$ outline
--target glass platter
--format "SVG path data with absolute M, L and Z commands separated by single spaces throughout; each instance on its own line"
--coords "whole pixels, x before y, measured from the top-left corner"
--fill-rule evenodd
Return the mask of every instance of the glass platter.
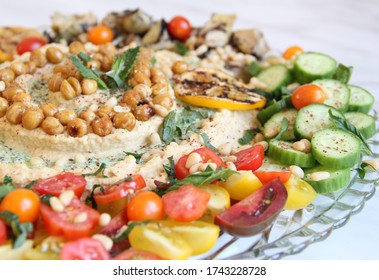
M 363 180 L 360 179 L 356 171 L 352 169 L 351 181 L 347 186 L 336 192 L 321 195 L 321 193 L 311 205 L 303 209 L 295 211 L 282 211 L 271 226 L 263 232 L 254 236 L 245 238 L 237 238 L 225 233 L 221 234 L 217 243 L 211 251 L 195 258 L 198 259 L 279 259 L 289 255 L 299 253 L 313 243 L 326 239 L 333 231 L 345 225 L 349 220 L 351 216 L 357 214 L 364 208 L 365 202 L 374 196 L 377 186 L 379 186 L 379 172 L 368 172 Z M 377 160 L 379 156 L 379 122 L 377 112 L 374 112 L 377 130 L 375 136 L 368 141 L 373 152 L 373 156 L 364 156 L 364 159 L 372 159 Z

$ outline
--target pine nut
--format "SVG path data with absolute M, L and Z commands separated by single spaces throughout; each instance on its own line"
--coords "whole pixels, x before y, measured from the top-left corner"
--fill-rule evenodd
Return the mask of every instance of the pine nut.
M 199 171 L 201 166 L 204 164 L 202 163 L 197 163 L 193 165 L 189 168 L 189 173 L 192 174 L 193 174 Z
M 81 213 L 76 216 L 75 217 L 73 222 L 76 224 L 84 222 L 87 220 L 87 215 L 88 217 L 87 213 L 83 212 Z
M 232 149 L 232 147 L 231 143 L 228 142 L 223 144 L 218 147 L 218 150 L 220 154 L 225 156 L 230 154 Z
M 56 197 L 54 196 L 55 197 L 51 197 L 49 200 L 50 205 L 52 209 L 56 212 L 63 212 L 65 207 L 64 206 L 62 202 Z
M 97 240 L 101 242 L 107 251 L 111 250 L 113 246 L 113 242 L 111 238 L 105 235 L 101 234 L 96 234 L 92 236 L 92 238 Z
M 237 157 L 232 155 L 232 156 L 227 157 L 225 160 L 228 162 L 232 162 L 232 163 L 236 162 L 237 158 Z
M 363 162 L 368 164 L 370 167 L 376 171 L 379 171 L 379 163 L 378 161 L 370 160 L 364 160 Z
M 279 132 L 278 130 L 271 128 L 269 129 L 267 129 L 264 134 L 265 137 L 268 138 L 272 138 L 278 134 Z
M 311 152 L 311 142 L 307 139 L 302 139 L 299 141 L 305 144 L 305 147 L 304 152 L 307 153 Z
M 264 141 L 265 139 L 264 135 L 261 133 L 257 133 L 254 137 L 254 142 L 256 143 Z
M 291 165 L 289 168 L 289 170 L 291 173 L 299 178 L 304 178 L 304 171 L 299 167 L 295 165 Z
M 5 90 L 5 82 L 4 81 L 0 81 L 0 92 L 1 92 Z
M 212 162 L 213 163 L 207 163 L 207 168 L 210 167 L 211 169 L 216 170 L 217 168 L 217 164 Z
M 313 181 L 319 181 L 327 179 L 330 177 L 330 173 L 329 172 L 321 171 L 319 172 L 314 172 L 310 174 L 310 179 Z
M 169 111 L 164 107 L 158 104 L 155 104 L 152 106 L 156 113 L 161 117 L 166 117 L 168 115 Z
M 200 154 L 196 153 L 192 153 L 188 156 L 185 166 L 186 168 L 190 168 L 194 165 L 198 163 L 201 163 L 202 162 L 202 158 Z
M 265 152 L 267 150 L 269 145 L 267 141 L 262 141 L 260 142 L 259 142 L 255 144 L 254 145 L 254 146 L 259 145 L 261 145 L 263 148 Z
M 117 101 L 116 97 L 112 97 L 110 98 L 106 101 L 105 105 L 112 107 L 112 108 L 117 105 Z
M 306 148 L 306 144 L 305 146 L 304 142 L 298 141 L 294 143 L 293 142 L 292 147 L 293 149 L 301 152 L 305 152 L 304 151 Z
M 59 199 L 64 206 L 68 206 L 71 202 L 75 195 L 74 191 L 70 190 L 67 190 L 63 192 L 59 195 Z
M 237 169 L 234 163 L 232 162 L 226 162 L 226 167 L 231 170 L 236 171 L 237 171 Z
M 161 139 L 158 133 L 154 132 L 156 133 L 152 133 L 149 138 L 151 143 L 151 144 L 156 145 L 161 143 Z
M 107 213 L 102 213 L 99 218 L 99 225 L 103 227 L 109 224 L 111 220 L 111 216 Z

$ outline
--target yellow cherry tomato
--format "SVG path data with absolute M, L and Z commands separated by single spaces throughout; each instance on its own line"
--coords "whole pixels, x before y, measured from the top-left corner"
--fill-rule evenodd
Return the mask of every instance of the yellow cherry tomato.
M 25 252 L 33 247 L 33 241 L 29 239 L 27 239 L 21 246 L 17 248 L 13 248 L 12 241 L 8 240 L 7 242 L 0 246 L 0 260 L 21 260 L 25 259 L 23 256 Z
M 292 174 L 290 178 L 284 185 L 287 189 L 288 197 L 284 209 L 289 210 L 296 210 L 304 208 L 310 204 L 317 196 L 317 192 L 313 188 L 312 186 L 303 180 Z
M 206 185 L 202 185 L 198 187 L 203 190 L 208 192 L 211 196 L 210 200 L 208 202 L 207 209 L 201 220 L 213 223 L 214 217 L 219 213 L 230 207 L 230 196 L 227 190 L 219 185 L 207 184 Z
M 59 260 L 60 258 L 60 251 L 63 246 L 65 241 L 63 237 L 54 236 L 50 236 L 50 237 L 45 238 L 41 243 L 35 247 L 31 248 L 26 251 L 25 252 L 23 256 L 25 259 L 34 260 Z
M 252 171 L 238 171 L 238 173 L 232 175 L 225 181 L 220 183 L 221 187 L 222 186 L 228 191 L 231 198 L 237 200 L 241 200 L 245 198 L 260 188 L 262 185 L 261 181 L 254 175 Z

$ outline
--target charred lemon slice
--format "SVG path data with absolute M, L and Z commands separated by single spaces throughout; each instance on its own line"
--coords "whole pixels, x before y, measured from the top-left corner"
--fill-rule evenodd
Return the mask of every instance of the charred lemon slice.
M 264 107 L 266 103 L 266 99 L 262 96 L 254 92 L 252 88 L 248 87 L 247 85 L 231 76 L 219 70 L 211 69 L 204 69 L 201 68 L 193 70 L 174 76 L 174 89 L 177 98 L 189 104 L 197 106 L 212 108 L 235 110 L 247 110 L 260 108 Z

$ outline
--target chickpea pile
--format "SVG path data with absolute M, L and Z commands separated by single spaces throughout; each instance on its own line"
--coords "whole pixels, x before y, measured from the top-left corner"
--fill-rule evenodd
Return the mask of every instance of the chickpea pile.
M 98 91 L 98 85 L 95 80 L 84 78 L 72 62 L 68 55 L 76 55 L 82 52 L 86 54 L 86 49 L 82 42 L 76 41 L 70 44 L 68 54 L 55 46 L 49 46 L 45 50 L 37 49 L 30 53 L 29 61 L 22 62 L 18 61 L 14 62 L 8 67 L 0 70 L 0 81 L 4 81 L 5 89 L 1 92 L 0 101 L 0 117 L 5 117 L 9 123 L 17 125 L 21 124 L 25 129 L 32 130 L 40 127 L 46 134 L 57 135 L 65 132 L 72 137 L 81 137 L 89 133 L 93 133 L 103 137 L 110 134 L 116 129 L 125 129 L 129 131 L 133 130 L 136 125 L 137 121 L 146 121 L 156 114 L 162 117 L 166 116 L 175 102 L 169 92 L 169 83 L 163 72 L 158 68 L 151 67 L 151 59 L 154 52 L 146 48 L 142 48 L 136 63 L 130 73 L 127 83 L 131 88 L 123 93 L 120 104 L 114 96 L 104 104 L 99 106 L 97 110 L 86 109 L 77 114 L 74 110 L 58 108 L 55 104 L 48 103 L 37 105 L 33 102 L 32 97 L 17 83 L 16 78 L 23 75 L 32 74 L 38 69 L 44 67 L 48 64 L 53 65 L 53 72 L 48 81 L 49 92 L 60 94 L 65 100 L 70 100 L 79 96 L 93 94 Z M 98 50 L 89 54 L 93 59 L 87 62 L 86 67 L 107 71 L 111 68 L 118 50 L 110 43 L 98 46 Z M 178 62 L 173 65 L 173 72 L 177 74 L 187 71 L 188 65 L 183 62 Z

